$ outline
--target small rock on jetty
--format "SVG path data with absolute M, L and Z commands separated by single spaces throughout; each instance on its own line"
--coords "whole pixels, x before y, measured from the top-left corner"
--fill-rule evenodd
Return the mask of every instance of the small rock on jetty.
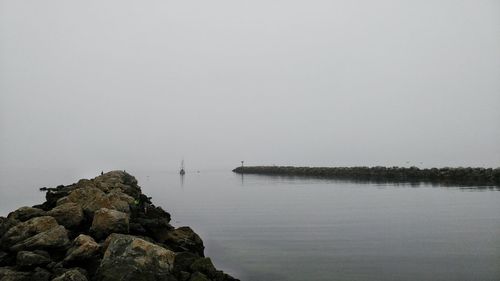
M 43 204 L 31 207 L 23 207 L 10 213 L 7 217 L 0 217 L 0 281 L 86 281 L 90 280 L 105 281 L 154 281 L 158 280 L 179 281 L 232 281 L 236 279 L 216 269 L 209 258 L 204 256 L 204 246 L 199 236 L 189 227 L 175 228 L 169 224 L 170 214 L 153 204 L 149 198 L 143 194 L 134 177 L 123 171 L 112 171 L 90 180 L 83 179 L 74 184 L 42 189 L 46 192 L 46 200 Z

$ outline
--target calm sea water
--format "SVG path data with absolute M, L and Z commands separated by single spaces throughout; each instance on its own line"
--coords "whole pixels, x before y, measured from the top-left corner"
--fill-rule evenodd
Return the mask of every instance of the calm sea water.
M 202 236 L 206 246 L 206 252 L 218 267 L 238 277 L 243 281 L 294 280 L 322 281 L 343 280 L 355 281 L 398 280 L 488 281 L 500 280 L 500 192 L 494 189 L 477 189 L 423 185 L 414 186 L 408 185 L 357 183 L 341 181 L 248 175 L 242 176 L 227 171 L 188 173 L 182 178 L 175 172 L 159 172 L 129 171 L 137 177 L 144 193 L 152 196 L 155 204 L 162 206 L 172 214 L 172 224 L 176 226 L 189 225 Z M 3 171 L 1 175 L 0 208 L 1 216 L 22 205 L 31 205 L 42 201 L 43 194 L 35 191 L 39 187 L 75 182 L 74 173 L 32 173 L 29 178 Z

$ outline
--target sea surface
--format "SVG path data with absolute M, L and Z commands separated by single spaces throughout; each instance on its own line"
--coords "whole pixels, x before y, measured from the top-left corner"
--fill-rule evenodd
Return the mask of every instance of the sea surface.
M 494 188 L 468 188 L 453 186 L 435 186 L 423 184 L 382 184 L 316 179 L 235 174 L 229 171 L 189 171 L 182 177 L 175 171 L 127 171 L 137 177 L 144 193 L 153 197 L 153 202 L 171 213 L 173 226 L 189 225 L 204 239 L 207 254 L 217 267 L 245 281 L 344 281 L 410 280 L 471 281 L 500 281 L 500 192 Z M 0 172 L 0 216 L 18 207 L 42 202 L 44 194 L 37 191 L 38 187 L 72 183 L 78 180 L 74 172 L 36 171 L 17 173 L 5 170 Z

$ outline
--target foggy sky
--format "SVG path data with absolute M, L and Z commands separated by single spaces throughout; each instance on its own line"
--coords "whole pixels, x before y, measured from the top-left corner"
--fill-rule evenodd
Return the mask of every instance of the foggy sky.
M 233 168 L 243 159 L 249 164 L 332 166 L 370 165 L 433 166 L 500 166 L 500 1 L 469 0 L 413 1 L 405 0 L 355 1 L 225 0 L 203 1 L 0 1 L 0 167 L 95 169 L 131 169 L 135 168 L 176 169 L 184 157 L 188 169 Z

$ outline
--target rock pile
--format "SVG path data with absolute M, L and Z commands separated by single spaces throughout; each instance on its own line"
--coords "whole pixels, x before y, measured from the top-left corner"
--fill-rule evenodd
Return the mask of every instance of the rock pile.
M 91 280 L 102 281 L 153 281 L 157 280 L 180 281 L 232 281 L 237 280 L 215 268 L 210 259 L 204 256 L 204 247 L 201 238 L 189 227 L 174 228 L 170 223 L 170 214 L 153 204 L 149 198 L 143 194 L 134 177 L 123 171 L 112 171 L 90 180 L 83 179 L 74 184 L 52 188 L 45 188 L 47 200 L 43 204 L 31 207 L 24 207 L 12 212 L 6 217 L 0 217 L 0 281 L 87 281 Z

